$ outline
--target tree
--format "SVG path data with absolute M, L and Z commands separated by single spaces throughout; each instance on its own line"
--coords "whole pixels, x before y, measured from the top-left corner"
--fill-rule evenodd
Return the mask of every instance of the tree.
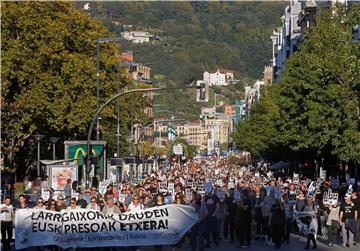
M 349 12 L 343 6 L 337 6 L 330 12 L 322 14 L 315 27 L 309 29 L 304 36 L 304 42 L 299 46 L 299 51 L 293 54 L 286 62 L 285 69 L 279 84 L 262 90 L 261 100 L 251 109 L 249 118 L 239 123 L 237 132 L 233 136 L 238 146 L 249 151 L 255 156 L 263 156 L 273 159 L 294 159 L 299 160 L 306 159 L 311 160 L 325 157 L 345 161 L 354 161 L 359 162 L 360 139 L 359 122 L 360 52 L 359 46 L 352 43 L 351 27 L 360 21 L 359 7 L 355 5 Z
M 2 19 L 1 25 L 2 35 L 1 43 L 2 53 L 2 112 L 3 132 L 16 128 L 15 157 L 18 175 L 24 175 L 28 167 L 33 166 L 35 154 L 34 141 L 31 136 L 37 132 L 46 135 L 41 144 L 49 147 L 43 147 L 42 158 L 50 158 L 50 148 L 49 137 L 60 136 L 62 140 L 85 139 L 90 121 L 96 110 L 96 37 L 114 37 L 98 22 L 91 19 L 87 14 L 75 9 L 71 3 L 65 2 L 4 2 L 1 9 Z M 100 104 L 116 93 L 116 86 L 119 46 L 113 43 L 105 43 L 101 45 L 100 62 Z M 108 121 L 115 113 L 115 105 L 105 109 L 101 115 L 102 121 Z M 131 82 L 122 74 L 121 88 L 125 87 Z M 10 138 L 5 135 L 3 143 L 5 147 L 9 146 Z M 131 97 L 123 97 L 122 104 L 127 104 Z M 123 125 L 128 123 L 127 117 L 122 116 Z M 101 131 L 106 130 L 107 125 L 101 123 Z

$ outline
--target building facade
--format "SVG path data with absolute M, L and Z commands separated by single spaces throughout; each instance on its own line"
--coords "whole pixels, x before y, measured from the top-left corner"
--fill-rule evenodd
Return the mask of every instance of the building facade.
M 214 72 L 210 72 L 206 71 L 203 73 L 203 81 L 204 81 L 210 86 L 220 86 L 227 85 L 232 81 L 234 80 L 234 76 L 233 71 L 224 69 L 216 69 L 218 70 Z
M 125 39 L 134 43 L 146 43 L 150 42 L 150 40 L 154 37 L 149 32 L 143 31 L 134 30 L 132 31 L 128 31 L 121 33 L 124 38 Z

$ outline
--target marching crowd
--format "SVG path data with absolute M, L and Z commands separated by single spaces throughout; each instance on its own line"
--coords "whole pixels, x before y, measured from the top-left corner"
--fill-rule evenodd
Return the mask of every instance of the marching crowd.
M 263 241 L 277 249 L 290 242 L 290 233 L 301 235 L 307 238 L 305 249 L 316 248 L 319 235 L 328 241 L 329 246 L 340 245 L 346 248 L 356 245 L 360 245 L 360 181 L 353 180 L 351 184 L 341 182 L 335 185 L 333 179 L 319 178 L 314 182 L 305 177 L 297 177 L 284 174 L 276 175 L 261 168 L 232 165 L 225 158 L 194 160 L 182 166 L 175 167 L 170 170 L 161 170 L 144 175 L 143 179 L 135 183 L 125 180 L 118 184 L 111 184 L 107 185 L 106 191 L 100 191 L 99 187 L 94 187 L 77 191 L 76 196 L 69 189 L 73 181 L 68 180 L 68 186 L 62 194 L 51 194 L 46 198 L 38 196 L 33 203 L 28 196 L 20 195 L 15 202 L 7 195 L 0 207 L 1 233 L 4 250 L 10 250 L 10 242 L 12 238 L 13 220 L 17 210 L 29 208 L 45 209 L 53 211 L 70 210 L 80 208 L 85 208 L 98 210 L 105 214 L 132 212 L 138 212 L 147 208 L 158 207 L 167 204 L 186 204 L 194 207 L 199 217 L 198 221 L 179 243 L 171 247 L 174 251 L 188 244 L 190 250 L 203 250 L 214 245 L 218 246 L 225 241 L 231 242 L 239 248 L 250 247 L 252 241 Z M 154 250 L 161 250 L 162 246 L 155 246 Z

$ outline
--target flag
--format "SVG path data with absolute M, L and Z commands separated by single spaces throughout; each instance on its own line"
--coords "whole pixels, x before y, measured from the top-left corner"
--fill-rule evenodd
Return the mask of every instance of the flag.
M 177 137 L 176 129 L 175 126 L 170 123 L 168 126 L 167 130 L 168 134 L 168 139 L 171 140 L 172 140 L 176 137 Z

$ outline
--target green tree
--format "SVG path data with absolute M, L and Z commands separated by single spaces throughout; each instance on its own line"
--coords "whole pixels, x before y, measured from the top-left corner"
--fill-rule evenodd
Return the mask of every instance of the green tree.
M 237 132 L 233 136 L 239 146 L 249 151 L 255 156 L 263 156 L 275 159 L 319 159 L 323 157 L 347 161 L 351 160 L 359 162 L 359 149 L 360 145 L 359 126 L 359 115 L 360 57 L 360 49 L 358 45 L 352 43 L 351 27 L 360 21 L 359 7 L 354 5 L 349 13 L 343 6 L 337 6 L 333 11 L 321 14 L 316 26 L 308 30 L 298 52 L 294 53 L 287 61 L 280 83 L 262 91 L 262 96 L 259 102 L 251 109 L 249 118 L 239 123 Z
M 2 36 L 1 42 L 2 54 L 2 115 L 3 129 L 5 132 L 16 128 L 15 157 L 18 175 L 24 175 L 29 167 L 33 167 L 35 155 L 35 145 L 31 135 L 38 132 L 46 136 L 42 141 L 42 158 L 50 158 L 50 146 L 49 137 L 60 136 L 62 140 L 85 139 L 90 121 L 96 110 L 96 37 L 113 37 L 104 26 L 90 18 L 87 14 L 75 9 L 71 3 L 65 2 L 3 2 L 1 10 L 2 20 L 1 24 Z M 100 62 L 100 104 L 116 93 L 117 68 L 119 47 L 113 43 L 105 43 L 101 45 Z M 100 131 L 105 132 L 108 127 L 105 122 L 111 119 L 115 113 L 115 106 L 109 106 L 101 115 L 102 121 Z M 122 89 L 128 85 L 130 81 L 122 74 L 121 85 Z M 128 119 L 123 113 L 122 118 L 123 128 L 127 128 Z M 3 146 L 8 147 L 10 143 L 10 137 L 4 137 Z M 126 105 L 131 97 L 125 97 L 121 103 Z

